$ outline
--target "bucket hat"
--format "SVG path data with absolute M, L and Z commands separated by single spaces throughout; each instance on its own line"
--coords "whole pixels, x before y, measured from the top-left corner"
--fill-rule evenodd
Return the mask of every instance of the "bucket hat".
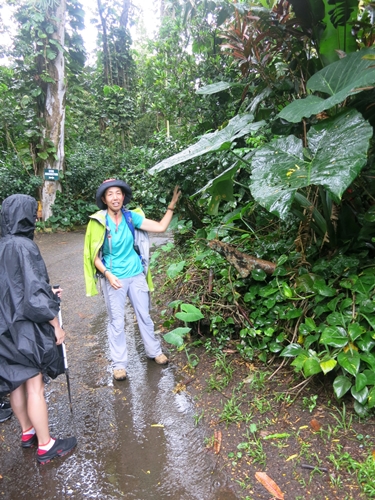
M 119 187 L 125 195 L 124 204 L 125 205 L 129 203 L 132 197 L 132 191 L 129 185 L 122 180 L 114 179 L 107 179 L 101 184 L 97 190 L 96 195 L 96 204 L 101 210 L 105 210 L 108 206 L 102 201 L 102 197 L 103 197 L 106 190 L 111 187 Z

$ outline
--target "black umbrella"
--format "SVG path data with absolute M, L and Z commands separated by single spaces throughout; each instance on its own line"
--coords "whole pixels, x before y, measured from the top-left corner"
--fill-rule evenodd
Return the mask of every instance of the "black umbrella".
M 63 342 L 61 345 L 62 354 L 64 362 L 64 370 L 66 377 L 68 393 L 70 408 L 71 413 L 73 414 L 72 403 L 71 393 L 70 382 L 69 370 L 67 358 L 66 351 L 65 343 Z M 60 308 L 58 314 L 58 320 L 61 328 L 63 328 L 61 309 L 61 301 L 60 297 L 57 296 L 58 299 L 60 303 Z M 60 285 L 54 285 L 53 287 L 54 289 L 58 289 Z

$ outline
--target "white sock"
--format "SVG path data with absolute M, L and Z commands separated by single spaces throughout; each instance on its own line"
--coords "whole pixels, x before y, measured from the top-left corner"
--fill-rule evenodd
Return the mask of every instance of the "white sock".
M 56 439 L 50 438 L 49 442 L 43 445 L 39 445 L 38 448 L 38 452 L 39 450 L 44 451 L 48 451 L 54 444 Z
M 30 428 L 22 432 L 22 435 L 25 436 L 31 436 L 35 434 L 35 429 L 34 427 L 30 427 Z

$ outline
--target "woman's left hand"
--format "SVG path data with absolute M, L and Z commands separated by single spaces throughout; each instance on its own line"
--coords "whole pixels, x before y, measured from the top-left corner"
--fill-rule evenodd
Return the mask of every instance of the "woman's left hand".
M 65 339 L 65 331 L 58 325 L 56 326 L 55 327 L 55 332 L 56 344 L 59 345 L 63 343 Z
M 181 195 L 181 191 L 179 187 L 180 186 L 175 186 L 172 199 L 170 203 L 169 202 L 169 207 L 174 209 Z
M 61 298 L 61 296 L 63 289 L 59 287 L 57 288 L 53 288 L 52 286 L 52 290 L 55 295 L 57 295 L 57 297 Z

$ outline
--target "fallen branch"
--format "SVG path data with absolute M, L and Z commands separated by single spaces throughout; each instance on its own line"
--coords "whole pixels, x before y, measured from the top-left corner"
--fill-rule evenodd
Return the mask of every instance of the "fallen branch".
M 208 242 L 208 246 L 215 251 L 225 256 L 229 263 L 232 264 L 243 278 L 247 277 L 253 269 L 261 269 L 268 274 L 272 274 L 276 268 L 276 264 L 269 261 L 264 260 L 248 255 L 237 250 L 237 248 L 219 240 L 212 240 Z

